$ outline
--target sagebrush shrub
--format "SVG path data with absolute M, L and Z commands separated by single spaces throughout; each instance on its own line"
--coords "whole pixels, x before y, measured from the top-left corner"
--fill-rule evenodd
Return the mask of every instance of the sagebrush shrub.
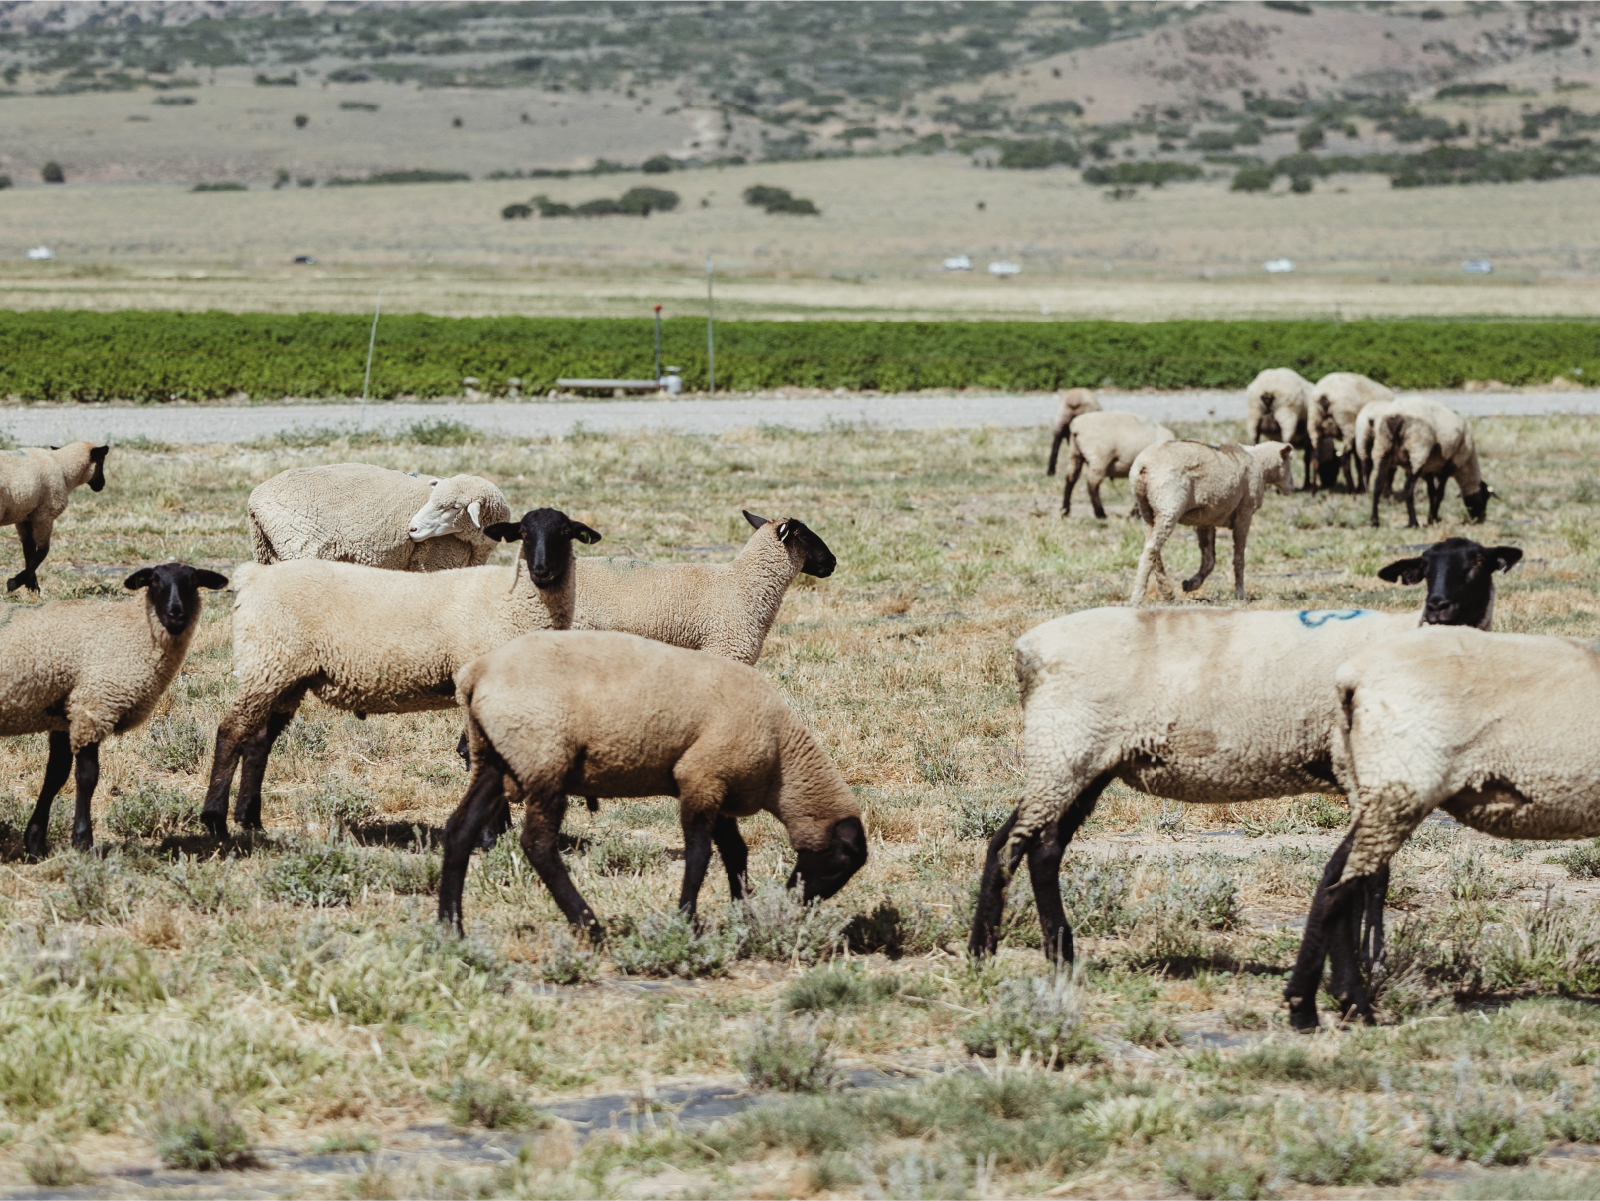
M 205 832 L 199 814 L 199 806 L 174 789 L 163 786 L 153 781 L 144 780 L 132 790 L 114 798 L 105 813 L 105 825 L 110 832 L 125 839 L 147 839 L 156 840 Z
M 203 1094 L 181 1101 L 168 1102 L 158 1109 L 151 1125 L 159 1158 L 169 1167 L 198 1171 L 210 1171 L 243 1167 L 255 1162 L 250 1140 L 231 1110 Z
M 845 1075 L 838 1065 L 830 1042 L 820 1037 L 816 1021 L 789 1018 L 780 1013 L 754 1020 L 748 1040 L 739 1052 L 739 1066 L 751 1088 L 789 1092 L 812 1093 L 829 1091 L 842 1085 Z
M 681 913 L 667 914 L 647 913 L 620 938 L 615 940 L 611 952 L 614 963 L 624 974 L 684 978 L 724 975 L 738 956 L 742 932 L 732 925 L 699 931 L 691 920 Z
M 834 906 L 802 903 L 796 890 L 786 889 L 780 881 L 767 881 L 749 891 L 740 904 L 736 920 L 739 937 L 739 953 L 745 957 L 811 965 L 826 959 L 841 945 L 848 920 Z
M 192 774 L 198 771 L 211 750 L 211 733 L 195 714 L 188 712 L 181 712 L 150 721 L 148 728 L 148 735 L 143 754 L 148 763 L 159 770 Z
M 1091 1037 L 1084 1025 L 1082 992 L 1068 972 L 1059 971 L 1049 975 L 1001 981 L 985 1014 L 960 1029 L 961 1037 L 969 1053 L 992 1058 L 1003 1052 L 1015 1058 L 1028 1051 L 1038 1062 L 1083 1063 L 1097 1060 L 1103 1051 L 1099 1043 Z
M 549 1119 L 523 1097 L 502 1083 L 458 1078 L 445 1091 L 444 1098 L 452 1120 L 458 1126 L 465 1127 L 475 1125 L 489 1129 L 527 1131 L 548 1124 Z

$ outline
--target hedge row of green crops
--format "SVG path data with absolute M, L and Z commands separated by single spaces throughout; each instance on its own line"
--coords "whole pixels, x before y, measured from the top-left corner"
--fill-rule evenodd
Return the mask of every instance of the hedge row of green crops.
M 1399 388 L 1451 387 L 1473 378 L 1530 384 L 1581 370 L 1580 380 L 1600 377 L 1600 326 L 1580 323 L 1318 322 L 736 322 L 717 327 L 717 388 L 742 391 L 783 386 L 894 390 L 968 387 L 1031 391 L 1073 386 L 1242 388 L 1263 367 L 1292 366 L 1311 379 L 1333 370 L 1357 371 Z M 360 316 L 55 311 L 0 314 L 0 395 L 32 400 L 200 400 L 243 394 L 256 398 L 360 396 L 370 323 Z M 649 321 L 613 319 L 444 318 L 414 315 L 385 317 L 379 325 L 370 393 L 374 398 L 457 396 L 470 376 L 482 391 L 504 395 L 516 378 L 524 395 L 542 394 L 560 377 L 649 378 L 653 370 L 653 328 Z M 706 384 L 705 324 L 687 317 L 664 324 L 663 360 L 682 367 L 687 389 Z

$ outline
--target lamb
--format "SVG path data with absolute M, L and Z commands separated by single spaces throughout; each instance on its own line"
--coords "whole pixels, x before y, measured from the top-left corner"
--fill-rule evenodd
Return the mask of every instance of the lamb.
M 105 487 L 104 464 L 110 446 L 81 441 L 56 448 L 30 448 L 0 453 L 0 526 L 16 525 L 24 556 L 24 568 L 6 582 L 8 593 L 22 586 L 36 593 L 40 591 L 36 570 L 48 555 L 53 524 L 67 508 L 70 492 L 85 483 L 96 493 Z
M 714 844 L 721 855 L 733 898 L 742 897 L 748 853 L 736 820 L 765 809 L 782 823 L 799 855 L 788 882 L 808 900 L 832 897 L 864 865 L 868 853 L 860 812 L 849 786 L 810 732 L 760 673 L 745 665 L 624 633 L 577 632 L 526 634 L 470 662 L 456 674 L 457 699 L 466 711 L 473 771 L 465 799 L 446 823 L 439 919 L 461 931 L 463 884 L 472 849 L 506 799 L 527 803 L 521 846 L 568 921 L 597 940 L 604 934 L 596 915 L 573 886 L 557 850 L 569 792 L 606 797 L 678 796 L 686 862 L 678 908 L 692 919 Z
M 1422 398 L 1408 397 L 1396 400 L 1377 422 L 1372 455 L 1374 466 L 1371 525 L 1377 528 L 1379 496 L 1390 488 L 1396 466 L 1404 466 L 1406 473 L 1404 492 L 1409 528 L 1418 526 L 1415 505 L 1415 488 L 1418 477 L 1427 479 L 1430 525 L 1437 523 L 1447 478 L 1454 476 L 1471 522 L 1483 522 L 1489 498 L 1496 495 L 1483 479 L 1470 424 L 1462 416 L 1440 404 Z
M 478 476 L 458 475 L 443 479 L 355 463 L 286 470 L 253 489 L 247 503 L 255 561 L 261 564 L 312 558 L 361 564 L 395 570 L 434 571 L 485 565 L 496 543 L 482 532 L 487 525 L 509 521 L 512 513 L 497 486 Z
M 228 797 L 235 768 L 242 764 L 235 818 L 246 829 L 260 829 L 260 788 L 271 744 L 289 724 L 308 690 L 331 706 L 365 714 L 449 709 L 455 704 L 454 672 L 482 653 L 528 631 L 570 628 L 575 600 L 572 542 L 599 542 L 598 532 L 552 508 L 527 511 L 519 523 L 495 523 L 483 531 L 491 540 L 522 543 L 513 567 L 481 566 L 424 574 L 394 572 L 368 566 L 311 559 L 271 565 L 244 564 L 234 576 L 233 660 L 239 691 L 219 725 L 202 820 L 217 837 L 225 836 Z
M 1372 402 L 1364 406 L 1357 415 L 1351 447 L 1357 472 L 1357 491 L 1365 493 L 1371 485 L 1373 469 L 1373 452 L 1378 422 L 1392 410 L 1393 400 Z
M 1305 487 L 1312 487 L 1312 463 L 1315 447 L 1309 435 L 1308 414 L 1313 384 L 1290 368 L 1274 368 L 1261 371 L 1247 389 L 1246 442 L 1256 444 L 1263 440 L 1282 441 L 1304 451 Z
M 1356 609 L 1289 612 L 1098 608 L 1063 616 L 1028 630 L 1017 641 L 1017 672 L 1023 708 L 1025 794 L 1015 812 L 990 842 L 969 946 L 975 955 L 994 951 L 1009 879 L 1025 856 L 1049 955 L 1070 961 L 1074 950 L 1057 883 L 1061 854 L 1113 779 L 1154 795 L 1192 803 L 1225 803 L 1313 792 L 1341 794 L 1333 769 L 1332 733 L 1337 723 L 1336 669 L 1356 651 L 1423 624 L 1490 625 L 1496 573 L 1514 566 L 1523 553 L 1515 547 L 1486 548 L 1464 539 L 1450 539 L 1380 570 L 1380 579 L 1408 585 L 1428 584 L 1422 613 L 1390 614 Z
M 93 846 L 91 803 L 99 778 L 99 746 L 106 738 L 137 728 L 148 719 L 183 663 L 203 606 L 197 589 L 227 588 L 226 576 L 175 562 L 135 570 L 123 583 L 129 591 L 146 590 L 142 598 L 117 602 L 98 600 L 55 601 L 38 607 L 7 607 L 0 617 L 0 736 L 48 732 L 48 755 L 43 785 L 23 837 L 26 854 L 41 859 L 47 852 L 47 831 L 54 798 L 75 766 L 76 802 L 72 838 L 74 849 L 86 850 Z
M 1046 474 L 1053 477 L 1056 473 L 1058 454 L 1061 444 L 1070 434 L 1074 421 L 1082 414 L 1101 411 L 1101 406 L 1092 390 L 1084 388 L 1065 389 L 1058 394 L 1060 407 L 1055 427 Z
M 1074 422 L 1070 442 L 1065 489 L 1063 495 L 1062 516 L 1070 515 L 1070 498 L 1080 474 L 1087 467 L 1086 485 L 1096 519 L 1105 519 L 1106 514 L 1100 500 L 1100 487 L 1107 478 L 1127 478 L 1136 457 L 1149 446 L 1173 440 L 1175 436 L 1170 430 L 1131 413 L 1114 411 L 1085 413 Z
M 1281 442 L 1268 442 L 1246 448 L 1230 443 L 1217 448 L 1189 440 L 1156 444 L 1136 457 L 1131 475 L 1135 502 L 1147 528 L 1146 543 L 1140 558 L 1130 603 L 1136 607 L 1144 601 L 1153 575 L 1164 598 L 1171 599 L 1172 591 L 1160 553 L 1179 523 L 1196 527 L 1202 558 L 1198 573 L 1182 583 L 1185 593 L 1198 590 L 1215 567 L 1215 528 L 1226 525 L 1232 531 L 1235 597 L 1244 600 L 1245 548 L 1253 516 L 1264 500 L 1266 486 L 1273 483 L 1284 493 L 1292 492 L 1290 446 Z
M 1336 671 L 1335 770 L 1348 792 L 1353 818 L 1316 891 L 1297 964 L 1285 991 L 1293 1027 L 1313 1030 L 1318 1024 L 1315 995 L 1321 983 L 1324 958 L 1333 954 L 1332 991 L 1344 1016 L 1372 1019 L 1371 1004 L 1357 964 L 1368 967 L 1382 955 L 1382 915 L 1391 858 L 1431 811 L 1441 807 L 1465 826 L 1505 839 L 1577 839 L 1600 835 L 1600 787 L 1595 783 L 1591 706 L 1600 704 L 1600 650 L 1585 640 L 1533 635 L 1485 635 L 1472 629 L 1417 630 L 1352 654 Z
M 1393 391 L 1363 375 L 1347 372 L 1336 372 L 1323 376 L 1313 388 L 1310 415 L 1313 440 L 1316 444 L 1322 487 L 1332 488 L 1342 467 L 1347 488 L 1352 491 L 1356 490 L 1352 467 L 1359 415 L 1367 405 L 1394 401 Z M 1330 451 L 1334 442 L 1343 443 L 1343 454 L 1323 458 L 1324 449 Z M 1316 482 L 1307 481 L 1313 492 L 1317 490 Z

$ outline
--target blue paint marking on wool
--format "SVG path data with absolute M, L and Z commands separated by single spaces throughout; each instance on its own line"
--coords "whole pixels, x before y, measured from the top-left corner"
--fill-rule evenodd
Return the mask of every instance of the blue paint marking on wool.
M 1338 609 L 1336 610 L 1307 610 L 1298 612 L 1299 621 L 1308 628 L 1313 629 L 1319 628 L 1330 621 L 1347 621 L 1372 612 L 1364 609 Z

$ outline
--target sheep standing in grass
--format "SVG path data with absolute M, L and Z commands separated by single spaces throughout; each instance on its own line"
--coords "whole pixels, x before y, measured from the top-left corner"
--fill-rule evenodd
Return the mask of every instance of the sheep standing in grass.
M 174 562 L 135 571 L 124 582 L 129 590 L 145 589 L 144 597 L 116 602 L 91 599 L 53 602 L 37 607 L 8 607 L 0 617 L 0 736 L 48 732 L 49 752 L 42 789 L 23 838 L 27 854 L 42 858 L 47 852 L 46 837 L 54 799 L 72 770 L 77 778 L 72 843 L 80 851 L 92 847 L 91 801 L 99 779 L 99 746 L 106 738 L 135 729 L 148 719 L 184 661 L 203 607 L 198 588 L 225 589 L 229 580 L 217 573 Z
M 1297 965 L 1286 989 L 1292 1026 L 1305 1029 L 1317 1027 L 1316 997 L 1327 956 L 1332 955 L 1332 991 L 1344 1017 L 1373 1017 L 1362 974 L 1382 954 L 1382 917 L 1391 859 L 1429 813 L 1441 808 L 1464 825 L 1503 839 L 1578 839 L 1600 835 L 1600 786 L 1596 778 L 1591 705 L 1600 707 L 1600 654 L 1590 642 L 1554 636 L 1484 634 L 1467 628 L 1411 631 L 1354 654 L 1336 670 L 1335 769 L 1349 796 L 1353 820 L 1316 889 Z
M 1304 451 L 1305 487 L 1312 487 L 1312 462 L 1316 447 L 1310 437 L 1308 416 L 1313 384 L 1290 368 L 1273 368 L 1261 371 L 1247 388 L 1246 442 L 1253 445 L 1264 440 L 1283 442 Z
M 1151 445 L 1174 440 L 1175 435 L 1170 430 L 1131 413 L 1114 411 L 1085 413 L 1075 422 L 1071 433 L 1062 506 L 1062 516 L 1070 515 L 1070 498 L 1081 473 L 1084 477 L 1095 517 L 1103 520 L 1106 516 L 1100 497 L 1100 488 L 1106 479 L 1127 478 L 1138 455 Z
M 454 672 L 482 653 L 528 631 L 570 628 L 575 596 L 572 542 L 598 542 L 599 533 L 549 508 L 527 512 L 518 524 L 493 524 L 484 531 L 492 540 L 521 542 L 518 562 L 510 568 L 487 566 L 421 574 L 311 559 L 266 566 L 243 564 L 234 577 L 233 660 L 239 691 L 220 724 L 202 819 L 214 835 L 225 836 L 228 797 L 236 767 L 241 771 L 235 818 L 246 828 L 260 828 L 260 789 L 271 744 L 290 723 L 307 692 L 357 715 L 449 709 L 455 704 Z
M 1379 499 L 1389 490 L 1397 466 L 1406 469 L 1404 493 L 1409 527 L 1418 527 L 1414 491 L 1419 477 L 1427 481 L 1430 525 L 1437 522 L 1447 479 L 1454 477 L 1471 522 L 1483 521 L 1489 499 L 1495 495 L 1482 476 L 1471 428 L 1465 418 L 1442 405 L 1426 399 L 1410 397 L 1395 400 L 1376 422 L 1372 458 L 1375 465 L 1370 524 L 1377 528 Z
M 252 490 L 247 504 L 255 561 L 262 564 L 312 558 L 406 571 L 437 571 L 485 564 L 496 543 L 483 532 L 488 525 L 509 521 L 510 510 L 498 487 L 480 477 L 460 474 L 445 479 L 354 463 L 286 470 Z
M 48 554 L 54 523 L 67 508 L 71 491 L 85 483 L 96 493 L 105 487 L 104 462 L 110 446 L 81 441 L 57 448 L 31 448 L 0 453 L 0 526 L 16 525 L 24 556 L 24 568 L 7 581 L 7 592 L 23 587 L 35 592 L 40 591 L 36 571 Z
M 1334 673 L 1357 651 L 1428 623 L 1487 627 L 1492 619 L 1495 573 L 1518 562 L 1522 551 L 1511 547 L 1486 548 L 1464 539 L 1449 539 L 1378 572 L 1384 581 L 1428 585 L 1422 613 L 1388 614 L 1362 610 L 1321 610 L 1290 612 L 1099 608 L 1063 616 L 1030 629 L 1016 641 L 1017 673 L 1023 708 L 1024 794 L 1016 811 L 989 843 L 969 946 L 975 955 L 994 951 L 1010 878 L 1026 857 L 1048 954 L 1070 961 L 1074 951 L 1057 878 L 1064 849 L 1113 779 L 1155 796 L 1206 804 L 1275 798 L 1309 792 L 1343 794 L 1334 772 L 1332 739 L 1339 715 Z
M 1364 493 L 1372 486 L 1373 465 L 1373 450 L 1376 438 L 1378 422 L 1392 410 L 1394 401 L 1373 401 L 1363 407 L 1357 415 L 1351 447 L 1357 473 L 1357 491 Z
M 1310 413 L 1311 433 L 1316 446 L 1321 487 L 1333 488 L 1342 467 L 1347 488 L 1356 491 L 1356 482 L 1351 473 L 1358 433 L 1357 426 L 1360 413 L 1368 404 L 1393 402 L 1393 391 L 1363 375 L 1347 372 L 1335 372 L 1324 376 L 1313 387 Z M 1338 454 L 1331 453 L 1334 442 L 1342 444 L 1343 450 Z M 1309 486 L 1316 492 L 1317 482 L 1308 481 Z
M 1198 590 L 1215 567 L 1215 530 L 1222 525 L 1232 531 L 1235 598 L 1245 600 L 1244 581 L 1245 553 L 1249 527 L 1270 483 L 1286 494 L 1291 492 L 1291 446 L 1277 441 L 1246 447 L 1231 444 L 1215 447 L 1191 441 L 1170 441 L 1153 446 L 1137 456 L 1131 475 L 1135 502 L 1148 530 L 1130 602 L 1136 606 L 1144 602 L 1152 577 L 1167 600 L 1173 596 L 1160 551 L 1180 523 L 1196 527 L 1202 558 L 1198 573 L 1182 583 L 1184 593 Z
M 576 631 L 522 636 L 467 664 L 455 677 L 459 702 L 466 711 L 473 772 L 465 798 L 446 825 L 439 919 L 460 929 L 462 888 L 471 851 L 507 799 L 527 804 L 522 847 L 568 921 L 598 939 L 604 930 L 573 885 L 559 856 L 558 839 L 569 793 L 608 797 L 677 796 L 685 839 L 685 871 L 678 907 L 693 917 L 714 844 L 721 854 L 733 897 L 742 896 L 747 853 L 736 819 L 766 810 L 783 824 L 799 854 L 788 885 L 799 885 L 806 900 L 832 896 L 863 866 L 868 852 L 859 810 L 849 786 L 810 732 L 759 673 L 741 664 L 626 634 Z
M 1064 389 L 1058 396 L 1060 406 L 1054 431 L 1046 475 L 1055 476 L 1059 450 L 1063 441 L 1069 437 L 1075 420 L 1085 413 L 1101 411 L 1101 406 L 1092 390 L 1084 388 Z

